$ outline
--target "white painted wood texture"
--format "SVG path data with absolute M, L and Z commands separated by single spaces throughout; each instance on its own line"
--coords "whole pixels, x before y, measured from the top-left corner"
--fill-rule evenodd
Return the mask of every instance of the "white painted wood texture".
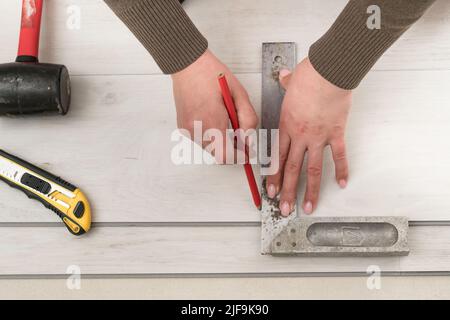
M 304 58 L 310 45 L 325 32 L 345 5 L 347 0 L 284 0 L 280 1 L 266 0 L 187 0 L 185 6 L 186 10 L 199 28 L 209 40 L 211 49 L 235 72 L 260 72 L 261 64 L 261 43 L 268 41 L 293 41 L 298 43 L 299 58 Z M 128 30 L 101 0 L 46 0 L 47 4 L 42 36 L 41 55 L 42 60 L 67 64 L 72 74 L 82 75 L 89 74 L 138 74 L 161 73 L 152 59 Z M 394 45 L 376 65 L 375 70 L 399 70 L 450 69 L 450 1 L 440 0 L 427 12 L 425 16 Z M 12 61 L 16 54 L 20 9 L 18 0 L 2 0 L 0 6 L 1 18 L 0 38 L 2 42 L 0 53 L 0 61 Z M 68 14 L 67 9 L 74 5 L 81 9 L 81 29 L 71 29 L 67 27 Z
M 95 222 L 259 221 L 259 214 L 254 210 L 243 170 L 240 166 L 173 165 L 170 158 L 172 148 L 176 143 L 171 142 L 170 136 L 176 125 L 169 78 L 163 76 L 73 76 L 74 100 L 71 112 L 65 117 L 1 118 L 2 147 L 68 179 L 85 190 L 92 202 Z M 391 71 L 371 73 L 356 94 L 347 134 L 351 176 L 347 190 L 340 190 L 334 182 L 332 161 L 328 151 L 325 163 L 321 199 L 317 212 L 317 216 L 370 215 L 404 215 L 413 220 L 450 220 L 450 151 L 448 138 L 450 134 L 450 90 L 450 71 Z M 15 222 L 59 221 L 52 213 L 15 190 L 2 185 L 0 196 L 0 221 Z M 243 74 L 238 76 L 248 89 L 256 109 L 260 110 L 260 74 Z M 304 179 L 301 180 L 300 198 L 304 189 Z
M 145 228 L 95 228 L 88 236 L 79 238 L 67 237 L 64 228 L 4 228 L 0 228 L 2 240 L 0 244 L 0 275 L 49 275 L 54 274 L 65 275 L 69 265 L 79 266 L 83 275 L 96 274 L 141 274 L 158 275 L 169 274 L 173 275 L 192 274 L 202 275 L 209 274 L 302 273 L 341 272 L 351 272 L 366 273 L 368 266 L 378 265 L 382 272 L 437 272 L 450 271 L 450 227 L 414 227 L 410 229 L 411 254 L 406 257 L 362 258 L 312 258 L 263 256 L 259 254 L 259 245 L 260 229 L 256 227 L 167 227 Z
M 148 54 L 101 0 L 47 0 L 42 40 L 41 60 L 67 64 L 72 74 L 74 97 L 71 113 L 65 117 L 0 118 L 0 147 L 55 173 L 78 185 L 88 194 L 93 206 L 94 222 L 196 222 L 258 222 L 260 217 L 253 207 L 242 168 L 238 166 L 174 166 L 170 160 L 170 135 L 176 124 L 169 77 L 162 75 Z M 351 177 L 347 190 L 339 190 L 334 182 L 332 162 L 327 154 L 320 204 L 316 215 L 407 215 L 413 220 L 450 220 L 450 153 L 449 148 L 450 122 L 450 2 L 441 0 L 400 40 L 387 52 L 357 91 L 347 133 Z M 328 259 L 273 258 L 259 256 L 260 229 L 256 227 L 110 227 L 94 228 L 91 234 L 81 238 L 71 237 L 64 228 L 38 227 L 32 223 L 60 221 L 51 212 L 4 184 L 0 184 L 0 275 L 65 274 L 68 265 L 79 264 L 84 274 L 165 274 L 331 272 L 364 272 L 369 264 L 377 264 L 385 271 L 449 271 L 450 242 L 448 227 L 416 227 L 411 229 L 411 256 L 402 258 Z M 304 56 L 310 44 L 327 29 L 347 1 L 309 0 L 258 1 L 248 0 L 188 0 L 186 7 L 192 18 L 209 39 L 211 48 L 235 71 L 248 90 L 256 109 L 260 110 L 260 73 L 261 41 L 297 41 L 300 57 Z M 16 53 L 20 0 L 1 1 L 0 62 L 12 61 Z M 67 8 L 72 5 L 79 6 L 82 14 L 80 31 L 66 28 Z M 17 228 L 3 223 L 18 223 Z

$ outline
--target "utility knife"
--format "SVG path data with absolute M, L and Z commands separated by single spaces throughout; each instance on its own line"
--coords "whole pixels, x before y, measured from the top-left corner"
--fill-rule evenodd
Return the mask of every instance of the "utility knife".
M 72 184 L 34 165 L 4 151 L 0 150 L 0 179 L 12 187 L 23 191 L 29 198 L 37 200 L 60 217 L 67 228 L 71 233 L 78 236 L 88 232 L 91 226 L 91 211 L 89 203 L 82 191 Z

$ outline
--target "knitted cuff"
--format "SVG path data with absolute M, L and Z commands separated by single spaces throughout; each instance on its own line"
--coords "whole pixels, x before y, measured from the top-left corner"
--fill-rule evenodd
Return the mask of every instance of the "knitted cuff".
M 182 70 L 198 59 L 206 50 L 208 46 L 208 42 L 202 35 L 192 22 L 182 7 L 178 0 L 137 0 L 133 1 L 123 0 L 104 0 L 108 5 L 125 24 L 151 54 L 158 65 L 165 74 L 172 74 Z
M 309 59 L 316 70 L 326 79 L 337 86 L 344 89 L 352 89 L 356 88 L 367 73 L 386 50 L 398 39 L 382 29 L 369 29 L 366 23 L 368 16 L 366 13 L 367 7 L 360 6 L 354 1 L 350 1 L 346 7 L 329 30 L 316 42 L 310 47 L 309 54 Z

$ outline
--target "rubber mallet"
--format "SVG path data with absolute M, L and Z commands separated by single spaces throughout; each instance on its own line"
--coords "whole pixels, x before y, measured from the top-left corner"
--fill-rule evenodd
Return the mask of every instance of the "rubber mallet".
M 40 32 L 43 4 L 43 0 L 23 0 L 22 8 L 21 28 L 18 55 L 15 63 L 0 64 L 0 115 L 5 115 L 9 114 L 13 115 L 28 114 L 48 112 L 58 113 L 64 115 L 68 112 L 70 104 L 70 78 L 67 68 L 63 65 L 39 63 L 38 57 Z

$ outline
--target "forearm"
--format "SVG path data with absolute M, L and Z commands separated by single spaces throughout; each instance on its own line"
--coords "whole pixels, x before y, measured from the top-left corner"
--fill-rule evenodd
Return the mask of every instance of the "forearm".
M 326 79 L 337 86 L 344 89 L 355 89 L 360 82 L 386 50 L 413 24 L 414 24 L 436 0 L 351 0 L 326 34 L 311 46 L 309 53 L 310 60 L 315 69 Z M 381 10 L 381 29 L 370 29 L 367 25 L 367 21 L 370 15 L 366 11 L 370 5 L 378 5 Z
M 149 52 L 153 57 L 163 72 L 167 74 L 175 73 L 187 67 L 199 58 L 206 50 L 208 46 L 208 42 L 202 35 L 192 22 L 183 9 L 178 0 L 104 0 L 108 5 L 127 26 Z

